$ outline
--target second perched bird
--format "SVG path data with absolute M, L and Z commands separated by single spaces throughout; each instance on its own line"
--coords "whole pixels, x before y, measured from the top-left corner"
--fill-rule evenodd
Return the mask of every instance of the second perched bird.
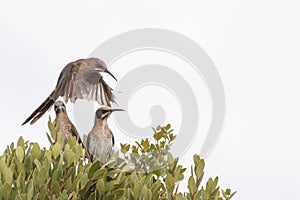
M 64 143 L 66 144 L 68 140 L 69 137 L 74 136 L 76 137 L 78 142 L 84 146 L 80 137 L 75 127 L 69 119 L 67 114 L 66 112 L 66 108 L 63 102 L 62 101 L 58 101 L 54 103 L 54 108 L 56 115 L 56 117 L 54 125 L 57 130 L 58 130 L 57 135 L 55 139 L 55 142 L 57 142 L 57 139 L 59 135 L 63 135 L 64 137 Z
M 54 103 L 60 96 L 64 98 L 66 104 L 69 98 L 72 103 L 76 103 L 75 102 L 77 98 L 90 100 L 97 101 L 101 105 L 110 106 L 112 101 L 114 103 L 114 95 L 112 94 L 112 90 L 103 79 L 102 75 L 98 72 L 105 72 L 109 74 L 116 80 L 112 73 L 108 71 L 106 64 L 101 60 L 97 58 L 89 58 L 85 59 L 80 59 L 74 62 L 67 64 L 61 72 L 54 90 L 40 106 L 24 121 L 22 125 L 28 123 L 33 124 L 48 110 L 49 110 Z
M 89 154 L 90 157 L 92 161 L 98 160 L 103 164 L 104 164 L 108 161 L 112 154 L 112 148 L 114 145 L 114 137 L 112 132 L 109 128 L 107 122 L 108 117 L 110 116 L 113 111 L 125 111 L 122 109 L 113 109 L 109 107 L 100 107 L 96 112 L 95 117 L 95 121 L 94 125 L 92 129 L 88 135 L 87 142 L 87 147 Z

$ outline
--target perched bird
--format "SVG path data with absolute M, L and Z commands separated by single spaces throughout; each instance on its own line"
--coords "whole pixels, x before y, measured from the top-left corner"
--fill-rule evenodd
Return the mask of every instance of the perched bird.
M 96 112 L 94 125 L 92 129 L 88 135 L 87 142 L 87 146 L 88 152 L 92 162 L 96 160 L 98 160 L 103 164 L 107 162 L 111 156 L 112 154 L 112 149 L 114 145 L 114 137 L 112 132 L 108 126 L 107 121 L 108 117 L 110 116 L 113 111 L 125 111 L 122 109 L 113 109 L 109 107 L 100 107 Z
M 54 125 L 57 130 L 58 130 L 57 135 L 55 139 L 55 142 L 57 142 L 57 139 L 59 135 L 63 135 L 65 144 L 67 143 L 69 137 L 74 136 L 76 137 L 78 142 L 83 145 L 82 141 L 79 134 L 78 134 L 77 130 L 70 120 L 69 120 L 64 103 L 61 101 L 57 101 L 54 105 L 54 109 L 56 114 L 56 118 L 54 122 Z
M 65 103 L 67 103 L 69 98 L 72 103 L 76 103 L 75 102 L 77 98 L 90 100 L 97 101 L 100 105 L 111 106 L 111 102 L 114 102 L 115 97 L 112 92 L 112 88 L 110 88 L 104 80 L 100 72 L 105 72 L 109 74 L 116 80 L 117 80 L 111 72 L 107 68 L 106 64 L 101 60 L 97 58 L 88 58 L 86 59 L 80 59 L 74 62 L 67 64 L 61 72 L 54 90 L 40 106 L 24 121 L 22 125 L 28 123 L 33 124 L 48 110 L 49 110 L 54 103 L 60 96 L 64 98 Z

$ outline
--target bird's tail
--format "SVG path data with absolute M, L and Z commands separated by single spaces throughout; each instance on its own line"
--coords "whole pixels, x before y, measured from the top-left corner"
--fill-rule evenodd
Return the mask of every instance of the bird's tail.
M 46 111 L 50 109 L 53 104 L 54 104 L 56 99 L 55 98 L 55 91 L 53 91 L 41 105 L 21 124 L 23 125 L 29 122 L 29 120 L 31 125 L 35 123 Z

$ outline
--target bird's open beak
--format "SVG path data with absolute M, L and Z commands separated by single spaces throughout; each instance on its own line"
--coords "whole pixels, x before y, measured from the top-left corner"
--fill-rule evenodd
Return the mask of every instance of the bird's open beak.
M 103 72 L 109 73 L 107 74 L 111 75 L 117 82 L 117 80 L 113 74 L 107 69 Z

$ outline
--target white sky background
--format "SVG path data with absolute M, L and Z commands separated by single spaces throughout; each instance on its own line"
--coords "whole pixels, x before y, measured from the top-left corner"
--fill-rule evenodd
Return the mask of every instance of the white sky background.
M 202 1 L 196 0 L 187 2 L 170 0 L 160 1 L 153 0 L 147 2 L 138 0 L 134 1 L 53 1 L 45 3 L 29 0 L 24 2 L 0 1 L 0 42 L 1 72 L 0 85 L 1 89 L 0 118 L 0 150 L 4 151 L 5 147 L 21 135 L 27 140 L 38 141 L 44 146 L 48 145 L 46 137 L 48 113 L 33 126 L 20 126 L 24 120 L 52 91 L 61 69 L 70 61 L 86 57 L 99 45 L 107 39 L 122 32 L 140 28 L 153 27 L 173 30 L 188 36 L 199 44 L 208 54 L 216 65 L 224 84 L 227 101 L 227 111 L 225 124 L 222 136 L 213 152 L 206 159 L 206 177 L 219 175 L 221 187 L 229 187 L 239 192 L 235 199 L 294 199 L 300 188 L 300 148 L 299 107 L 300 97 L 299 90 L 300 60 L 299 56 L 300 48 L 299 3 L 295 1 L 274 1 L 269 0 L 257 1 L 240 1 L 236 0 L 220 1 Z M 199 153 L 200 147 L 194 146 L 189 150 L 187 158 L 191 160 L 194 153 Z M 185 162 L 185 166 L 190 166 Z

